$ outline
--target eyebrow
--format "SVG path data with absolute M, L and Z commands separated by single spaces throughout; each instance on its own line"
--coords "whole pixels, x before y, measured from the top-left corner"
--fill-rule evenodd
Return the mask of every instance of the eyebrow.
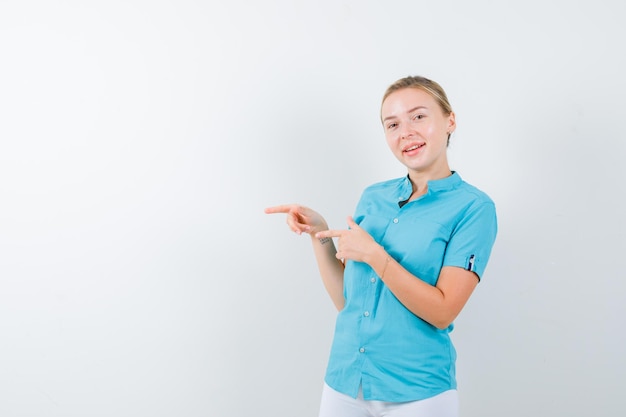
M 427 109 L 427 107 L 425 106 L 420 105 L 413 108 L 406 112 L 408 114 L 415 112 L 416 110 L 423 109 Z M 383 123 L 384 122 L 390 119 L 396 118 L 398 116 L 392 115 L 383 119 Z

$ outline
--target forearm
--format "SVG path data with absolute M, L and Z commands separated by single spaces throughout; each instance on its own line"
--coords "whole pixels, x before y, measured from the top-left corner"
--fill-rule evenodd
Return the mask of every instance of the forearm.
M 336 258 L 336 248 L 331 238 L 325 238 L 319 239 L 312 235 L 312 244 L 318 267 L 322 281 L 333 303 L 338 310 L 343 309 L 345 301 L 343 293 L 343 284 L 344 264 L 340 260 Z
M 401 303 L 414 314 L 434 326 L 441 329 L 446 328 L 458 314 L 455 303 L 445 298 L 445 294 L 437 287 L 429 284 L 412 274 L 390 256 L 381 246 L 372 255 L 367 262 L 381 278 L 385 284 Z

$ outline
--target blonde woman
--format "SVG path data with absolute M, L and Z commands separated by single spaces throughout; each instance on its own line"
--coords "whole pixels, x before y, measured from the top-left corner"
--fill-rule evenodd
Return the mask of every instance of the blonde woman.
M 329 295 L 339 312 L 320 407 L 320 417 L 419 417 L 453 417 L 459 415 L 455 365 L 456 353 L 449 336 L 454 320 L 461 311 L 484 273 L 497 232 L 495 204 L 485 193 L 462 180 L 459 174 L 450 169 L 446 152 L 450 137 L 456 126 L 455 115 L 441 86 L 425 77 L 412 76 L 398 80 L 387 89 L 382 99 L 381 120 L 390 151 L 407 169 L 407 176 L 371 185 L 364 190 L 353 216 L 347 218 L 347 229 L 330 229 L 322 216 L 310 208 L 295 204 L 268 207 L 265 213 L 285 213 L 292 232 L 310 235 L 322 280 Z

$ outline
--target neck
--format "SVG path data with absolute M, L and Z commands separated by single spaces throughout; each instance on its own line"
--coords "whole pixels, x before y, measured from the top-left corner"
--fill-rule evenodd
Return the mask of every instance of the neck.
M 445 178 L 453 174 L 452 173 L 448 166 L 436 171 L 430 172 L 409 171 L 408 175 L 411 182 L 413 186 L 413 193 L 411 198 L 415 198 L 421 196 L 427 192 L 427 188 L 428 181 L 440 179 Z

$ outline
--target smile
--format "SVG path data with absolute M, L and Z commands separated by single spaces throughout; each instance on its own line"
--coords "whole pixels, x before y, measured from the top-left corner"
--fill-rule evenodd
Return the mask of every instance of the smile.
M 403 150 L 403 152 L 410 152 L 419 149 L 424 146 L 426 145 L 424 144 L 418 144 L 420 145 L 415 145 L 410 147 Z

